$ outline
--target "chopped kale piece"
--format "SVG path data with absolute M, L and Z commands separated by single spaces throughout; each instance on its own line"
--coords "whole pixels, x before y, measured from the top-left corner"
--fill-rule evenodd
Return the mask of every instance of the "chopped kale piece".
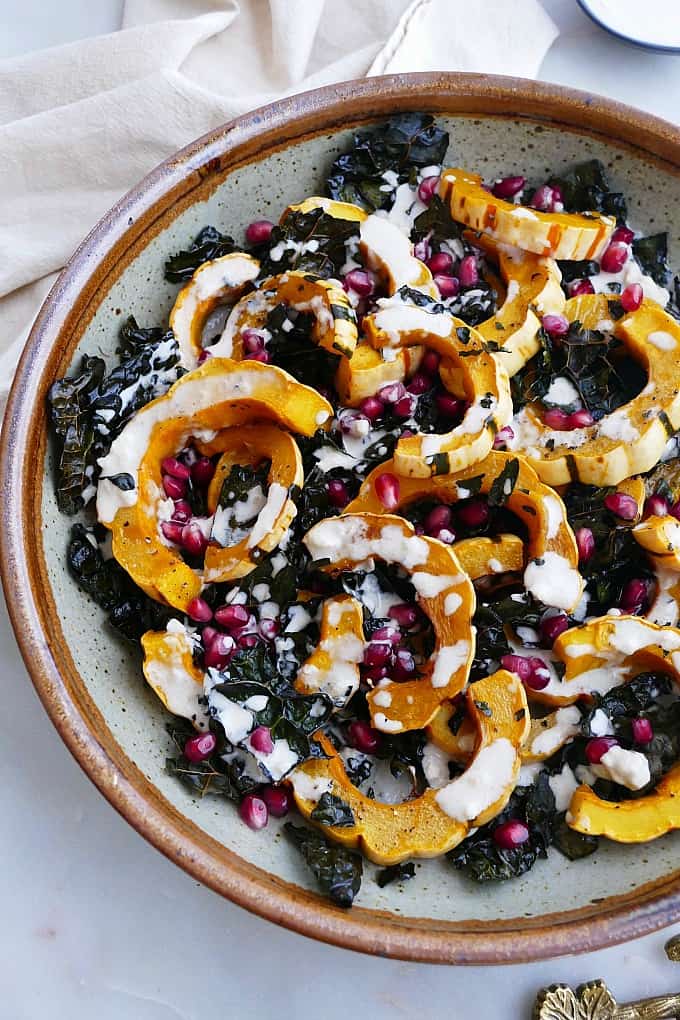
M 350 907 L 359 891 L 363 872 L 363 862 L 361 856 L 331 843 L 318 832 L 286 822 L 284 829 L 301 853 L 314 876 L 321 890 L 337 905 L 344 908 Z
M 615 216 L 619 223 L 624 223 L 627 215 L 626 204 L 623 194 L 611 191 L 603 164 L 598 160 L 594 159 L 577 164 L 561 176 L 550 178 L 550 185 L 558 185 L 562 192 L 564 207 L 568 212 L 588 212 L 593 211 Z
M 261 279 L 290 270 L 316 274 L 324 278 L 338 278 L 351 250 L 358 261 L 358 226 L 356 222 L 330 216 L 321 209 L 316 209 L 306 213 L 296 211 L 288 213 L 283 223 L 274 227 L 267 245 L 267 252 L 262 254 Z M 281 256 L 275 260 L 271 256 L 272 249 Z
M 207 226 L 202 229 L 188 248 L 167 259 L 165 265 L 165 278 L 169 281 L 175 283 L 183 283 L 191 279 L 194 273 L 203 263 L 223 256 L 238 250 L 232 237 L 222 233 L 213 226 Z
M 340 798 L 326 791 L 320 798 L 310 817 L 312 821 L 328 826 L 339 827 L 351 827 L 355 825 L 355 818 L 350 806 Z
M 376 876 L 376 881 L 379 887 L 382 888 L 395 881 L 403 882 L 411 879 L 415 877 L 415 865 L 411 862 L 404 862 L 399 864 L 389 866 L 379 871 Z

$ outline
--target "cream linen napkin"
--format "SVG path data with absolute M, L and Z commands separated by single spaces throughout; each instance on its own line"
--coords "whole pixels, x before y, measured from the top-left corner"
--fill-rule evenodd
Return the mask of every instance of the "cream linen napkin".
M 228 119 L 284 95 L 364 75 L 431 70 L 464 70 L 534 77 L 558 30 L 536 0 L 274 0 L 127 0 L 120 32 L 0 62 L 0 407 L 4 402 L 16 364 L 32 322 L 57 273 L 88 230 L 124 192 L 169 154 Z

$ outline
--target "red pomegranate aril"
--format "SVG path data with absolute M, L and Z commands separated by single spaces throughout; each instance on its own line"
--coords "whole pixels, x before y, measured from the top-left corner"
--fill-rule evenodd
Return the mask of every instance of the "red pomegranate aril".
M 479 274 L 476 257 L 473 255 L 466 255 L 460 262 L 458 273 L 458 277 L 461 286 L 466 288 L 476 285 L 479 281 Z
M 250 735 L 250 743 L 252 748 L 256 751 L 263 754 L 270 754 L 274 748 L 274 742 L 271 735 L 270 729 L 264 725 L 260 725 L 254 729 Z
M 383 415 L 385 409 L 383 401 L 378 396 L 370 396 L 363 399 L 359 406 L 361 413 L 370 421 L 375 421 Z
M 654 733 L 652 723 L 648 718 L 642 717 L 638 718 L 634 718 L 631 723 L 632 736 L 633 740 L 636 744 L 642 745 L 650 743 L 654 737 Z
M 182 543 L 182 533 L 184 525 L 179 522 L 169 521 L 165 521 L 160 524 L 161 531 L 164 537 L 169 541 L 178 544 L 178 545 Z
M 568 629 L 569 623 L 568 617 L 563 613 L 558 613 L 551 616 L 547 616 L 540 621 L 539 628 L 541 636 L 545 643 L 551 646 L 559 635 Z
M 638 283 L 633 283 L 624 288 L 620 297 L 620 303 L 626 312 L 632 312 L 638 310 L 642 303 L 644 296 L 643 287 Z
M 209 732 L 198 734 L 188 739 L 185 744 L 183 752 L 186 759 L 193 763 L 198 763 L 203 761 L 209 757 L 214 752 L 217 742 L 214 734 Z
M 221 632 L 212 626 L 205 626 L 201 631 L 201 641 L 205 649 L 212 644 L 215 639 Z
M 376 752 L 380 746 L 381 740 L 380 734 L 371 728 L 371 726 L 366 722 L 358 720 L 353 720 L 348 727 L 347 734 L 350 745 L 363 753 L 372 754 Z
M 288 814 L 292 806 L 292 797 L 289 791 L 283 786 L 267 786 L 260 789 L 259 795 L 267 806 L 270 815 L 277 818 L 283 817 Z
M 669 514 L 669 505 L 666 499 L 658 495 L 653 495 L 646 499 L 644 506 L 644 517 L 655 516 L 664 516 Z
M 199 354 L 197 361 L 198 365 L 201 365 L 210 358 L 212 357 L 210 351 L 206 349 L 202 349 Z
M 328 482 L 326 487 L 329 500 L 332 506 L 342 510 L 350 501 L 350 496 L 346 484 L 340 480 L 333 479 Z
M 400 492 L 400 483 L 398 477 L 391 473 L 387 472 L 381 474 L 375 479 L 374 486 L 376 494 L 385 509 L 390 510 L 396 509 L 399 504 Z
M 257 245 L 264 243 L 270 238 L 274 225 L 271 221 L 262 219 L 251 222 L 246 229 L 245 234 L 246 241 L 250 244 Z
M 370 668 L 383 666 L 392 660 L 392 652 L 390 644 L 381 642 L 373 642 L 368 644 L 364 651 L 363 658 L 364 664 Z
M 453 418 L 459 416 L 464 407 L 464 401 L 456 399 L 447 393 L 438 393 L 436 396 L 436 402 L 438 410 L 442 415 Z
M 395 658 L 395 666 L 404 673 L 409 676 L 414 674 L 416 670 L 415 660 L 413 655 L 408 649 L 402 648 L 397 650 Z
M 360 297 L 365 298 L 369 297 L 374 291 L 374 280 L 368 272 L 358 269 L 352 269 L 344 278 L 344 283 L 346 288 L 350 289 Z
M 429 534 L 443 527 L 447 527 L 452 523 L 453 513 L 450 507 L 446 505 L 440 504 L 428 512 L 423 521 L 426 531 Z
M 618 273 L 623 267 L 627 261 L 629 256 L 629 250 L 628 246 L 620 242 L 611 242 L 601 257 L 601 268 L 604 272 L 613 273 Z
M 392 663 L 389 668 L 386 666 L 374 667 L 365 667 L 363 673 L 363 678 L 375 685 L 381 680 L 388 677 L 392 670 Z
M 411 379 L 407 386 L 407 390 L 411 393 L 417 395 L 421 395 L 431 388 L 433 384 L 431 377 L 420 372 L 417 372 Z
M 453 257 L 449 252 L 441 251 L 431 256 L 427 263 L 428 267 L 433 274 L 450 274 L 454 261 Z
M 251 649 L 257 646 L 260 642 L 259 637 L 251 633 L 239 635 L 237 642 L 239 648 L 246 649 Z
M 435 376 L 438 371 L 441 359 L 439 354 L 436 351 L 429 349 L 425 353 L 422 359 L 421 364 L 422 371 L 429 376 Z
M 504 200 L 511 199 L 523 189 L 526 183 L 526 177 L 517 175 L 515 176 L 509 176 L 495 182 L 492 187 L 492 191 L 495 196 Z
M 580 409 L 568 415 L 568 424 L 570 429 L 576 429 L 590 427 L 594 424 L 594 419 L 591 413 L 586 409 Z
M 454 531 L 449 528 L 444 527 L 435 531 L 431 536 L 445 544 L 450 545 L 456 541 L 456 535 Z
M 245 352 L 251 354 L 264 349 L 264 338 L 260 332 L 254 329 L 248 329 L 242 330 L 241 337 Z
M 550 684 L 550 673 L 546 664 L 540 657 L 530 657 L 528 660 L 531 670 L 530 674 L 526 679 L 522 678 L 526 687 L 532 690 L 537 691 L 542 690 Z
M 402 382 L 398 381 L 388 384 L 382 387 L 377 394 L 378 399 L 387 404 L 393 404 L 400 400 L 406 393 L 406 388 Z
M 187 604 L 186 611 L 188 616 L 193 620 L 197 622 L 206 623 L 212 619 L 213 613 L 209 604 L 200 596 L 196 596 Z
M 166 457 L 161 462 L 162 471 L 166 474 L 176 479 L 185 481 L 189 479 L 190 475 L 190 468 L 175 457 Z
M 475 528 L 483 526 L 487 523 L 489 516 L 489 509 L 488 504 L 484 499 L 476 498 L 461 504 L 457 511 L 457 516 L 458 520 L 464 527 Z
M 207 486 L 213 478 L 215 471 L 215 466 L 209 458 L 203 456 L 198 459 L 191 468 L 191 474 L 193 482 L 201 487 Z
M 505 426 L 498 432 L 494 440 L 494 449 L 504 449 L 510 441 L 514 440 L 514 430 L 509 426 Z
M 556 314 L 547 314 L 543 316 L 542 323 L 543 328 L 548 332 L 550 336 L 557 337 L 563 337 L 569 332 L 570 324 L 568 320 L 565 316 Z
M 556 200 L 555 193 L 555 189 L 547 184 L 545 184 L 536 189 L 531 198 L 529 204 L 529 206 L 540 211 L 553 211 L 553 207 Z
M 432 276 L 442 298 L 450 298 L 454 297 L 458 294 L 460 287 L 462 281 L 458 278 L 440 273 L 437 273 Z
M 592 530 L 586 527 L 575 530 L 575 535 L 579 556 L 579 562 L 583 563 L 588 561 L 594 553 L 595 549 L 595 542 Z
M 429 205 L 435 193 L 436 193 L 440 178 L 439 175 L 434 175 L 423 178 L 418 187 L 418 197 L 425 205 Z
M 558 408 L 552 408 L 544 411 L 543 416 L 543 422 L 545 426 L 556 431 L 568 431 L 571 429 L 570 420 L 570 415 Z
M 431 254 L 430 244 L 424 239 L 415 243 L 413 251 L 415 258 L 426 263 L 429 259 Z
M 625 226 L 620 226 L 616 228 L 611 237 L 611 242 L 620 242 L 626 244 L 631 244 L 634 239 L 635 235 L 633 230 Z
M 174 500 L 180 499 L 185 496 L 187 489 L 187 483 L 185 479 L 179 479 L 171 475 L 165 474 L 162 480 L 163 488 L 166 496 Z
M 497 825 L 493 832 L 493 840 L 500 849 L 511 850 L 522 845 L 528 841 L 530 835 L 529 830 L 526 824 L 516 819 L 512 819 Z
M 516 654 L 506 654 L 501 657 L 500 662 L 502 668 L 516 674 L 523 682 L 529 679 L 532 674 L 531 660 L 527 657 Z
M 411 417 L 416 407 L 416 399 L 414 395 L 407 393 L 393 404 L 393 411 L 397 417 L 405 419 Z
M 370 421 L 365 415 L 351 412 L 341 415 L 338 422 L 340 431 L 347 435 L 358 436 L 367 434 L 370 427 Z
M 604 505 L 607 509 L 618 517 L 623 520 L 634 520 L 638 514 L 638 503 L 633 497 L 627 494 L 619 492 L 614 492 L 606 496 L 604 500 Z
M 585 746 L 585 756 L 590 764 L 599 764 L 603 756 L 613 747 L 618 745 L 618 740 L 610 736 L 603 736 L 589 740 Z
M 648 589 L 646 584 L 641 578 L 632 578 L 624 585 L 621 596 L 620 604 L 620 608 L 625 611 L 635 614 L 641 610 L 648 597 Z
M 227 665 L 234 650 L 234 642 L 232 638 L 227 635 L 218 633 L 209 646 L 204 651 L 204 663 L 207 668 L 223 669 Z
M 190 522 L 183 527 L 181 540 L 183 548 L 191 555 L 195 556 L 199 556 L 203 554 L 208 544 L 208 540 L 201 529 L 198 525 Z
M 259 634 L 266 640 L 272 641 L 278 634 L 280 629 L 279 622 L 275 619 L 266 618 L 261 620 L 258 626 Z
M 592 282 L 588 279 L 574 280 L 568 286 L 568 291 L 570 296 L 573 297 L 586 294 L 594 294 L 595 292 Z
M 218 624 L 228 629 L 236 629 L 244 627 L 249 622 L 250 616 L 249 612 L 243 605 L 237 604 L 229 604 L 218 608 L 215 612 L 215 619 Z
M 258 794 L 252 793 L 248 793 L 244 797 L 239 807 L 239 815 L 248 827 L 254 830 L 259 830 L 263 828 L 267 825 L 269 812 L 266 803 Z
M 396 622 L 401 628 L 408 629 L 412 627 L 416 624 L 419 615 L 416 607 L 407 603 L 401 603 L 393 606 L 388 610 L 388 616 Z
M 256 361 L 260 363 L 267 364 L 270 362 L 270 357 L 269 353 L 265 350 L 259 350 L 245 355 L 244 360 L 251 360 Z
M 172 518 L 173 523 L 185 524 L 190 520 L 193 515 L 190 504 L 185 499 L 181 499 L 176 501 L 175 500 Z
M 375 630 L 371 636 L 371 641 L 383 642 L 387 642 L 394 645 L 398 645 L 401 640 L 401 635 L 400 630 L 396 627 L 392 627 L 387 625 Z

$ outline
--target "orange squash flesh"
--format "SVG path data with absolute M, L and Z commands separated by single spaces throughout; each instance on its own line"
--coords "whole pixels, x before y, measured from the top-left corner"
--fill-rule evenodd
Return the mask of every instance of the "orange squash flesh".
M 144 655 L 143 670 L 146 680 L 168 710 L 174 714 L 190 720 L 198 731 L 208 730 L 208 716 L 196 700 L 203 695 L 204 674 L 193 663 L 193 647 L 185 630 L 179 626 L 175 631 L 169 630 L 156 632 L 148 631 L 140 638 Z
M 295 682 L 295 689 L 304 694 L 327 693 L 336 707 L 341 707 L 349 701 L 358 688 L 360 679 L 359 664 L 362 660 L 364 647 L 363 612 L 361 602 L 348 595 L 328 598 L 323 604 L 319 643 L 301 668 Z
M 340 401 L 344 406 L 357 407 L 365 398 L 373 395 L 384 386 L 394 382 L 402 382 L 409 378 L 417 371 L 423 356 L 423 347 L 404 348 L 397 351 L 393 361 L 385 361 L 380 353 L 364 340 L 360 340 L 350 358 L 340 358 L 335 377 L 335 385 Z
M 646 843 L 680 827 L 680 764 L 675 764 L 659 782 L 654 790 L 648 795 L 627 801 L 613 802 L 602 799 L 588 786 L 579 786 L 572 796 L 566 820 L 569 827 L 584 834 L 604 836 L 613 841 L 623 843 Z

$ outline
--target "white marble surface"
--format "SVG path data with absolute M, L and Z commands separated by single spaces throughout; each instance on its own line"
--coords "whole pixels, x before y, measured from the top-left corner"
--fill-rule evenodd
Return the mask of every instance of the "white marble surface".
M 528 1017 L 536 988 L 557 981 L 576 983 L 598 976 L 606 978 L 619 1000 L 680 989 L 680 966 L 668 963 L 662 949 L 673 929 L 601 953 L 520 967 L 455 970 L 368 958 L 302 939 L 248 914 L 198 885 L 144 842 L 106 803 L 68 755 L 35 697 L 2 607 L 0 622 L 2 681 L 0 688 L 0 1020 L 91 1020 L 220 1020 L 243 1017 L 261 1020 L 275 1016 L 337 1020 L 358 1012 L 379 1020 L 419 1016 L 421 1020 Z M 675 120 L 680 102 L 680 57 L 647 53 L 608 37 L 584 16 L 573 0 L 542 0 L 563 31 L 540 71 L 542 78 L 603 93 Z M 59 5 L 37 0 L 0 0 L 0 58 L 116 29 L 123 0 L 60 0 Z

